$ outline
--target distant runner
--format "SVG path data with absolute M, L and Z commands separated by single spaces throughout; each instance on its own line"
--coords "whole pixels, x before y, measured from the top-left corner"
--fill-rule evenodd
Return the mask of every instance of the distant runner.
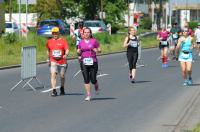
M 133 27 L 129 27 L 128 34 L 128 35 L 125 39 L 123 45 L 126 49 L 127 47 L 127 58 L 129 65 L 129 77 L 132 83 L 135 83 L 136 69 L 136 65 L 138 58 L 138 51 L 139 41 L 137 35 L 136 37 L 136 32 L 137 32 L 135 28 Z
M 180 36 L 179 33 L 180 35 L 181 30 L 178 26 L 176 22 L 174 23 L 173 24 L 173 25 L 170 31 L 171 35 L 171 37 L 170 35 L 171 39 L 170 43 L 171 41 L 169 48 L 170 48 L 170 52 L 172 56 L 172 60 L 175 60 L 176 59 L 175 52 L 176 46 L 178 42 L 178 40 Z
M 159 43 L 159 47 L 161 51 L 161 56 L 160 56 L 162 60 L 162 67 L 164 68 L 168 67 L 167 60 L 168 62 L 168 54 L 167 56 L 168 52 L 168 46 L 169 48 L 168 38 L 170 33 L 167 31 L 165 26 L 162 26 L 162 30 L 158 32 L 157 39 L 157 40 L 161 41 Z
M 184 80 L 183 84 L 184 86 L 188 85 L 192 85 L 193 81 L 192 83 L 192 62 L 193 58 L 192 53 L 192 49 L 194 48 L 193 37 L 192 38 L 189 34 L 189 30 L 188 29 L 184 29 L 186 30 L 183 30 L 183 36 L 179 38 L 178 43 L 176 48 L 176 52 L 178 56 L 178 60 L 180 61 L 182 76 L 182 77 Z

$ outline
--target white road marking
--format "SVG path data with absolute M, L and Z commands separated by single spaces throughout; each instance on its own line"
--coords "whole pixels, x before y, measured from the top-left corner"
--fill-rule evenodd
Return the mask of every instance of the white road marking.
M 101 74 L 96 76 L 98 77 L 96 78 L 106 76 L 110 74 Z
M 81 71 L 80 69 L 78 72 L 74 74 L 73 78 L 77 76 Z
M 0 110 L 1 109 L 4 107 L 0 106 Z
M 52 91 L 52 88 L 48 89 L 40 92 L 44 93 Z M 61 86 L 57 86 L 56 89 L 59 89 L 60 87 Z

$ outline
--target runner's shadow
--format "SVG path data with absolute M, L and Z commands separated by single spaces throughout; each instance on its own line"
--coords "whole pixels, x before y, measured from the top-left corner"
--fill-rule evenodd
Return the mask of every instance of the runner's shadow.
M 68 95 L 77 96 L 85 95 L 81 93 L 67 93 L 64 95 Z
M 200 86 L 200 84 L 193 84 L 190 86 Z
M 135 83 L 148 83 L 153 81 L 135 81 Z
M 92 98 L 92 101 L 101 100 L 112 100 L 117 98 L 108 97 L 104 97 L 106 98 Z

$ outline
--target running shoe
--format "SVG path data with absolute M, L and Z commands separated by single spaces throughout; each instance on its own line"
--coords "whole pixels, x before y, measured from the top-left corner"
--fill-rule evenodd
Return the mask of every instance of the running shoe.
M 60 87 L 60 93 L 61 97 L 63 95 L 65 95 L 64 87 Z
M 188 80 L 184 80 L 183 86 L 187 86 L 188 84 Z
M 51 95 L 53 97 L 57 96 L 57 92 L 56 89 L 53 89 L 53 91 Z
M 90 101 L 91 100 L 91 96 L 87 96 L 85 99 L 85 101 Z
M 188 85 L 192 85 L 193 83 L 192 78 L 188 79 L 188 83 L 187 81 Z
M 133 79 L 132 78 L 131 83 L 135 83 L 135 79 Z

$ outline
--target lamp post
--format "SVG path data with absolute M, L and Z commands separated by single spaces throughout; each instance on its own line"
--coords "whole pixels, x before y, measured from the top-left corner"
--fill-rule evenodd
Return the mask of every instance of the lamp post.
M 101 15 L 100 13 L 101 17 L 101 20 L 103 20 L 103 0 L 101 0 Z
M 128 1 L 128 29 L 130 25 L 130 9 L 129 4 L 129 0 Z

